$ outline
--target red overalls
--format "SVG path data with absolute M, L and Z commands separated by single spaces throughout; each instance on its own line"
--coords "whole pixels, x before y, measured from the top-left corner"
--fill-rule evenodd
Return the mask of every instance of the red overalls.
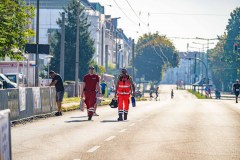
M 118 83 L 118 88 L 117 92 L 118 96 L 118 108 L 119 116 L 122 116 L 122 114 L 126 115 L 128 114 L 129 106 L 130 101 L 129 101 L 131 90 L 131 86 L 130 77 L 127 75 L 123 76 L 121 76 Z

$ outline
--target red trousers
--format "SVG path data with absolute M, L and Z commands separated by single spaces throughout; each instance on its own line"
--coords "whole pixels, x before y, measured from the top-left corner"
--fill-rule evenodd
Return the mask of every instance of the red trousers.
M 93 116 L 94 110 L 94 106 L 96 103 L 96 92 L 94 91 L 86 91 L 84 92 L 85 98 L 85 103 L 87 107 L 88 112 L 88 116 Z
M 128 113 L 130 100 L 129 101 L 130 95 L 124 95 L 118 94 L 118 110 L 119 114 Z

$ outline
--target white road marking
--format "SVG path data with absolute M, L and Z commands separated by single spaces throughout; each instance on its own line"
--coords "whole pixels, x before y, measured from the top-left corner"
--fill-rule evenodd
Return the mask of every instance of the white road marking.
M 133 123 L 129 125 L 131 127 L 135 125 L 135 123 Z
M 110 136 L 110 137 L 104 140 L 105 141 L 110 141 L 116 137 L 117 136 Z
M 122 129 L 120 132 L 122 133 L 126 131 L 128 129 Z
M 99 146 L 95 146 L 93 147 L 87 151 L 87 152 L 91 153 L 95 151 L 99 148 L 101 147 Z
M 144 120 L 145 119 L 139 119 L 141 120 L 137 120 L 140 122 Z

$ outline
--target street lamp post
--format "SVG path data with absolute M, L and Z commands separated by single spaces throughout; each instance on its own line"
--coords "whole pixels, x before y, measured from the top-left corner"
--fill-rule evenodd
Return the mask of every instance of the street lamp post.
M 79 25 L 80 27 L 79 21 L 79 17 L 80 19 L 79 14 L 80 0 L 78 0 L 79 6 L 77 4 L 77 8 L 76 21 L 77 26 L 76 35 L 76 53 L 75 68 L 75 96 L 78 97 L 79 95 L 78 83 L 79 79 L 78 76 L 79 78 Z
M 35 86 L 39 86 L 39 49 L 38 51 L 39 43 L 39 8 L 40 10 L 39 0 L 37 0 L 37 12 L 36 16 L 37 14 L 36 25 L 36 43 L 37 47 L 36 58 L 35 62 L 36 60 L 35 64 L 36 62 L 35 71 Z
M 208 68 L 208 54 L 209 46 L 210 44 L 215 44 L 213 42 L 211 43 L 209 42 L 213 40 L 218 40 L 215 38 L 211 39 L 203 38 L 196 37 L 196 39 L 208 41 L 207 42 L 205 45 L 207 45 L 206 58 L 206 65 Z M 195 44 L 197 44 L 196 42 Z M 199 44 L 200 44 L 200 43 L 199 42 Z
M 204 66 L 206 70 L 206 77 L 208 80 L 208 70 L 207 66 L 204 61 L 198 58 L 194 58 L 190 57 L 191 58 L 184 58 L 187 59 L 192 60 L 192 59 L 200 61 Z

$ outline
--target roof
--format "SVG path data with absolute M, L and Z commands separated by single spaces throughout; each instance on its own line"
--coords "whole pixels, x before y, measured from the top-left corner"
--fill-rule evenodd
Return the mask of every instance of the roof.
M 39 0 L 41 10 L 42 9 L 62 9 L 65 5 L 66 7 L 70 0 Z M 86 7 L 91 7 L 91 5 L 88 0 L 80 0 L 81 3 Z M 36 8 L 37 0 L 26 0 L 27 4 L 31 4 L 35 6 Z

